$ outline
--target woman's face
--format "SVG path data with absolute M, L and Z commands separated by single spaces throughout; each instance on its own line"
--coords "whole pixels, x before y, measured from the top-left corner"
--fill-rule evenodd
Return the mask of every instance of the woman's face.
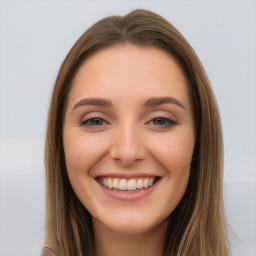
M 67 170 L 71 184 L 77 196 L 93 217 L 94 228 L 102 227 L 124 233 L 141 233 L 152 229 L 162 224 L 179 203 L 184 194 L 188 183 L 190 172 L 190 165 L 195 142 L 195 134 L 191 100 L 188 89 L 188 83 L 180 67 L 175 59 L 168 54 L 155 48 L 147 48 L 127 45 L 105 49 L 88 58 L 78 71 L 73 81 L 71 90 L 68 96 L 63 129 L 64 150 Z

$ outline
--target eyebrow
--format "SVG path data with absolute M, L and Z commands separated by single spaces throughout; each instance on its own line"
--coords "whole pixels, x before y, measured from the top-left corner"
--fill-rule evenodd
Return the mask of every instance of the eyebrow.
M 186 109 L 184 105 L 178 100 L 176 98 L 170 97 L 154 97 L 149 99 L 145 102 L 144 107 L 155 106 L 167 103 L 172 104 L 178 105 L 180 107 L 184 109 Z
M 147 100 L 146 101 L 143 106 L 146 107 L 155 106 L 168 103 L 169 104 L 174 104 L 184 109 L 186 109 L 184 105 L 178 100 L 172 97 L 154 97 Z M 81 100 L 74 105 L 73 110 L 74 110 L 79 107 L 82 106 L 90 105 L 106 107 L 110 107 L 112 106 L 112 102 L 110 100 L 102 98 L 87 98 Z
M 74 105 L 73 110 L 74 110 L 79 107 L 82 106 L 88 105 L 103 106 L 111 107 L 112 106 L 112 102 L 110 100 L 101 98 L 85 98 L 87 99 L 83 99 L 78 102 Z

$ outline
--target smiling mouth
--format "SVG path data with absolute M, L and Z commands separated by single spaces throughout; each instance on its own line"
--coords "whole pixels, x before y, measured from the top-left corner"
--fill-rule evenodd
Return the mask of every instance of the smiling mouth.
M 133 178 L 129 179 L 121 178 L 105 177 L 101 177 L 97 179 L 100 184 L 106 188 L 118 192 L 137 192 L 141 190 L 146 189 L 154 185 L 160 178 L 161 177 L 153 177 Z

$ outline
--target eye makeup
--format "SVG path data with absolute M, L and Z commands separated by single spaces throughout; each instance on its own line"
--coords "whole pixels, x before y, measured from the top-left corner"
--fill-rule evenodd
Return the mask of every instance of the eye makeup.
M 84 125 L 89 126 L 101 126 L 108 123 L 107 121 L 102 118 L 98 117 L 92 117 L 94 118 L 89 118 L 82 121 L 81 120 L 81 125 L 84 126 Z

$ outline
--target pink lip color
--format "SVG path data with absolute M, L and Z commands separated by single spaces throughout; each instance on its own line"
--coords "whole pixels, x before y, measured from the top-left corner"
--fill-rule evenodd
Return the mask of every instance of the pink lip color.
M 142 189 L 136 192 L 118 192 L 107 188 L 98 182 L 97 182 L 102 190 L 106 195 L 111 197 L 114 199 L 124 201 L 137 201 L 142 199 L 146 197 L 154 191 L 158 185 L 160 180 L 156 181 L 151 187 Z
M 113 173 L 109 173 L 104 175 L 93 177 L 97 179 L 97 178 L 102 177 L 106 177 L 121 178 L 119 179 L 123 178 L 127 179 L 140 178 L 144 178 L 159 177 L 155 175 L 143 174 L 144 173 L 130 174 L 131 175 L 127 174 Z

